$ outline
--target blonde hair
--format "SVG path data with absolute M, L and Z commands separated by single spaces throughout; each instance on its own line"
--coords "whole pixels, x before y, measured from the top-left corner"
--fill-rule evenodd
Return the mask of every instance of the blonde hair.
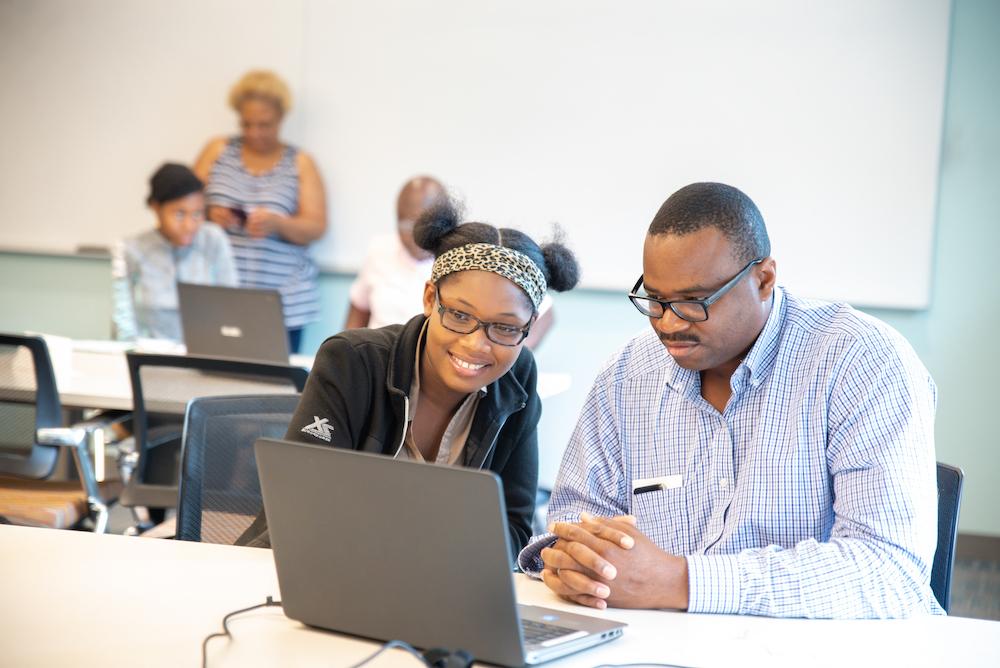
M 229 95 L 229 103 L 232 109 L 238 112 L 243 103 L 250 99 L 260 99 L 274 104 L 280 115 L 286 114 L 291 107 L 291 96 L 288 86 L 277 74 L 268 70 L 250 70 L 231 89 Z

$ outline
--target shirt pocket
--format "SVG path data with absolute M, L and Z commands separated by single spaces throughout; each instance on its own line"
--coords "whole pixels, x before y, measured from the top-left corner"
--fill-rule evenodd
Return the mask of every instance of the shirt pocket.
M 680 553 L 679 548 L 684 545 L 688 533 L 689 515 L 689 506 L 686 487 L 683 482 L 680 486 L 649 491 L 637 494 L 631 493 L 630 513 L 637 518 L 637 528 L 661 548 L 673 553 Z

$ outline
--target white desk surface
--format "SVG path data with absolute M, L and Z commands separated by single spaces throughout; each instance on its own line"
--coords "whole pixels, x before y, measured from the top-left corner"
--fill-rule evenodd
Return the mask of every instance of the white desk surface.
M 50 346 L 61 402 L 65 407 L 122 410 L 130 410 L 132 406 L 131 388 L 125 351 L 134 345 L 126 342 L 102 341 L 76 341 L 55 339 Z M 566 391 L 570 385 L 570 375 L 563 373 L 539 373 L 537 391 L 542 399 Z M 183 414 L 187 401 L 168 401 L 157 403 L 156 396 L 146 397 L 156 410 Z M 184 354 L 183 346 L 164 347 L 163 342 L 147 342 L 144 351 L 174 354 Z M 313 356 L 291 355 L 290 364 L 311 368 Z M 205 394 L 229 393 L 222 390 L 214 391 L 208 385 Z M 237 381 L 229 381 L 230 386 Z
M 268 594 L 280 598 L 270 550 L 5 526 L 0 526 L 0 566 L 4 597 L 0 614 L 0 664 L 12 666 L 198 666 L 202 638 L 220 629 L 222 616 L 231 611 L 262 602 Z M 671 663 L 686 666 L 990 666 L 1000 666 L 1000 622 L 938 617 L 885 621 L 838 621 L 790 620 L 654 611 L 611 610 L 603 613 L 564 604 L 538 583 L 518 574 L 516 581 L 519 600 L 619 619 L 630 624 L 622 638 L 549 664 L 554 667 L 643 662 Z M 283 616 L 279 608 L 265 608 L 235 618 L 229 623 L 236 640 L 214 639 L 209 646 L 208 666 L 350 666 L 378 648 L 379 644 L 308 628 Z M 419 666 L 408 654 L 395 650 L 381 655 L 371 666 Z
M 65 407 L 128 410 L 132 408 L 131 388 L 125 352 L 132 344 L 108 341 L 71 341 L 71 348 L 57 353 L 50 347 L 61 402 Z M 156 399 L 154 395 L 151 399 L 155 409 L 183 414 L 186 402 L 167 402 L 161 406 L 156 406 Z M 313 360 L 310 356 L 292 355 L 289 363 L 309 369 Z M 184 354 L 184 348 L 176 345 L 168 349 L 162 346 L 146 351 L 173 354 Z

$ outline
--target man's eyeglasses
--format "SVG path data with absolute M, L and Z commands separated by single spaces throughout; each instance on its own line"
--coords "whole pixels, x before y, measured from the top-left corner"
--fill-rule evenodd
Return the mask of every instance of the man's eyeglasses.
M 658 299 L 638 293 L 643 281 L 642 274 L 627 297 L 644 316 L 658 319 L 662 317 L 668 308 L 681 319 L 691 322 L 699 322 L 708 320 L 708 307 L 717 301 L 738 283 L 750 270 L 755 265 L 763 261 L 763 257 L 749 262 L 741 271 L 715 292 L 705 299 L 670 301 Z
M 436 297 L 441 323 L 445 328 L 453 332 L 463 334 L 470 334 L 481 328 L 485 330 L 486 335 L 489 340 L 500 345 L 511 347 L 519 345 L 530 333 L 531 322 L 522 327 L 498 322 L 486 322 L 464 312 L 446 307 L 441 304 L 439 292 L 436 288 Z

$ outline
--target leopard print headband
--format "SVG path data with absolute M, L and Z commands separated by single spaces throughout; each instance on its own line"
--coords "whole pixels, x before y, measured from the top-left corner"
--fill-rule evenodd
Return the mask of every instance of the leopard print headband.
M 468 270 L 479 270 L 492 272 L 509 279 L 525 291 L 537 311 L 547 289 L 547 283 L 543 273 L 533 261 L 521 252 L 509 248 L 487 243 L 473 243 L 454 248 L 437 257 L 432 266 L 431 281 L 436 283 L 445 276 L 456 272 Z

